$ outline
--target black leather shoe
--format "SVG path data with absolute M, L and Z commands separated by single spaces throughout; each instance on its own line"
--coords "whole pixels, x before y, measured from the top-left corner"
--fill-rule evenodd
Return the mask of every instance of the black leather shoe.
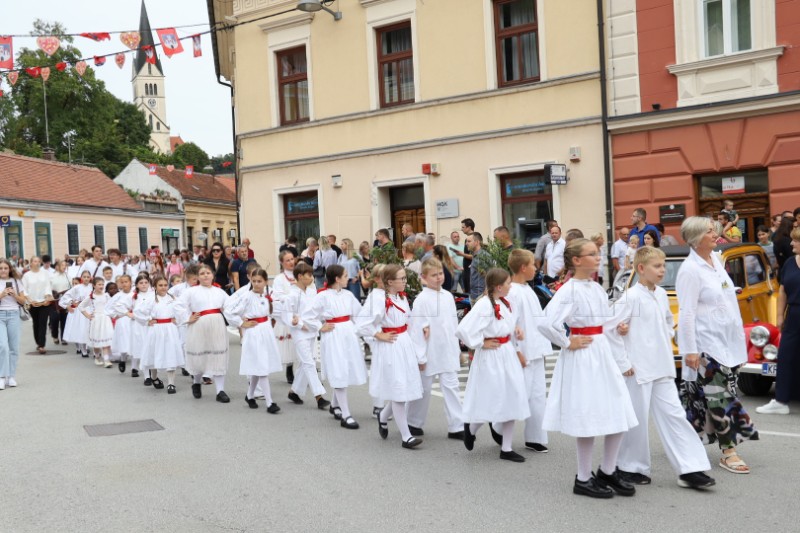
M 146 379 L 145 377 L 144 383 L 143 381 L 144 386 L 151 386 L 153 385 L 153 381 L 151 377 L 147 377 Z
M 351 416 L 344 418 L 340 421 L 340 425 L 345 428 L 348 429 L 358 429 L 359 425 L 355 419 Z
M 491 423 L 488 423 L 489 427 L 491 431 L 491 434 L 493 439 L 498 445 L 502 445 L 502 435 L 494 430 L 494 429 Z
M 422 439 L 412 436 L 407 440 L 402 442 L 402 447 L 410 449 L 414 448 L 418 446 L 423 442 Z
M 216 401 L 222 403 L 227 403 L 231 402 L 229 397 L 224 391 L 220 391 L 216 396 Z
M 464 442 L 466 449 L 470 451 L 473 450 L 476 438 L 470 431 L 469 424 L 465 422 L 464 427 Z
M 548 453 L 549 449 L 545 445 L 538 443 L 530 442 L 526 442 L 525 445 L 526 449 L 528 449 L 538 453 Z
M 155 378 L 152 382 L 154 388 L 159 390 L 164 388 L 165 386 L 163 382 L 160 378 Z
M 304 403 L 302 399 L 297 394 L 292 391 L 291 390 L 288 394 L 288 399 L 294 403 L 298 405 L 302 405 Z
M 276 414 L 280 411 L 280 407 L 275 403 L 271 403 L 266 409 L 269 414 Z
M 378 428 L 380 437 L 385 440 L 388 436 L 388 423 L 382 423 L 378 417 Z
M 618 469 L 619 476 L 625 481 L 632 484 L 637 485 L 649 485 L 651 482 L 651 478 L 648 476 L 640 473 L 636 473 L 624 471 Z
M 383 408 L 379 407 L 375 406 L 377 407 L 373 407 L 373 411 L 372 413 L 374 417 L 379 418 L 381 412 Z
M 125 373 L 126 369 L 126 364 L 125 362 L 121 362 L 118 364 L 118 368 L 121 373 Z
M 190 376 L 189 372 L 184 368 L 182 368 L 181 371 L 182 375 L 185 376 Z
M 329 413 L 333 415 L 336 420 L 341 420 L 342 416 L 342 414 L 341 410 L 338 406 L 336 407 L 331 407 L 333 406 L 329 407 Z
M 331 402 L 322 397 L 320 397 L 317 401 L 317 405 L 318 409 L 323 410 L 327 409 L 331 404 Z
M 202 393 L 201 384 L 192 384 L 192 393 L 194 397 L 194 398 L 199 399 L 202 397 Z
M 414 427 L 409 425 L 408 427 L 410 432 L 412 436 L 423 436 L 424 432 L 422 428 Z
M 594 476 L 587 481 L 579 481 L 576 476 L 573 488 L 573 493 L 579 495 L 585 495 L 593 498 L 608 499 L 613 497 L 613 491 L 607 487 L 601 487 Z
M 176 389 L 175 385 L 168 385 L 167 390 L 168 394 L 174 394 L 176 393 Z
M 246 395 L 245 400 L 251 410 L 252 409 L 257 409 L 258 405 L 255 399 L 251 398 L 248 398 Z
M 715 480 L 703 472 L 694 472 L 685 474 L 679 476 L 678 483 L 679 486 L 687 488 L 700 489 L 704 489 L 715 485 Z
M 622 479 L 617 468 L 612 475 L 604 473 L 601 468 L 598 467 L 596 477 L 598 486 L 610 488 L 616 493 L 621 496 L 633 496 L 636 491 L 634 485 Z
M 507 460 L 514 462 L 520 463 L 525 462 L 525 457 L 517 453 L 512 450 L 507 452 L 501 450 L 500 455 L 500 459 Z
M 213 384 L 213 380 L 209 377 L 203 377 L 203 384 L 205 385 L 209 385 Z
M 293 369 L 293 365 L 287 365 L 286 370 L 286 378 L 288 383 L 292 385 L 294 378 Z
M 137 369 L 132 369 L 131 377 L 133 378 L 137 378 L 139 377 L 139 373 Z
M 456 432 L 448 432 L 447 437 L 450 439 L 460 440 L 463 441 L 465 435 L 464 431 L 460 431 Z

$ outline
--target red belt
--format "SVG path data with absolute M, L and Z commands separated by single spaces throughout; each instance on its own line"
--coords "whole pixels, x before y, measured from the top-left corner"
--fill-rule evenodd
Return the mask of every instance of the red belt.
M 208 315 L 213 314 L 220 314 L 222 313 L 221 309 L 217 308 L 215 309 L 209 309 L 201 311 L 197 313 L 200 316 Z
M 171 318 L 168 318 L 164 319 L 154 319 L 155 323 L 158 324 L 165 324 L 172 323 L 173 319 Z
M 262 316 L 264 317 L 248 318 L 244 319 L 247 321 L 251 321 L 259 323 L 263 323 L 268 321 L 270 317 L 266 316 Z
M 402 326 L 398 327 L 384 327 L 382 328 L 382 332 L 387 333 L 395 333 L 397 334 L 406 332 L 408 328 L 406 324 Z
M 78 304 L 72 304 L 71 303 L 70 308 L 75 309 L 78 307 Z
M 603 333 L 603 326 L 592 326 L 594 327 L 575 328 L 571 328 L 570 331 L 571 334 L 582 335 L 598 335 Z
M 346 322 L 350 321 L 351 317 L 350 315 L 346 315 L 348 316 L 344 316 L 334 317 L 326 320 L 327 323 L 339 323 Z
M 493 338 L 485 338 L 485 340 L 493 340 L 498 342 L 501 344 L 505 344 L 509 342 L 510 340 L 510 335 L 508 336 Z

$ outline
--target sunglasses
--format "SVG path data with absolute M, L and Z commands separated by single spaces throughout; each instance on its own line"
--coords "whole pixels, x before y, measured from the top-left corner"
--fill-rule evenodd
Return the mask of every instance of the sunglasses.
M 212 253 L 218 253 L 223 251 L 220 249 L 212 249 Z

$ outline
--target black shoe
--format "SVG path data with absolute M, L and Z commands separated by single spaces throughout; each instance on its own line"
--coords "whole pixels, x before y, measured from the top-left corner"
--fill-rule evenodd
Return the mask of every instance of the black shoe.
M 246 402 L 251 409 L 257 409 L 258 405 L 255 399 L 251 398 L 248 398 L 246 395 L 245 400 Z
M 414 427 L 409 425 L 408 427 L 410 432 L 412 436 L 423 436 L 424 432 L 422 428 Z
M 343 427 L 347 429 L 357 429 L 359 428 L 359 424 L 357 422 L 352 416 L 348 416 L 348 417 L 342 419 L 340 422 L 341 427 Z
M 407 440 L 402 442 L 402 447 L 405 448 L 411 449 L 416 447 L 422 443 L 422 439 L 412 436 Z
M 288 394 L 288 399 L 294 403 L 300 405 L 301 405 L 305 402 L 301 399 L 295 392 L 291 391 Z
M 267 407 L 266 411 L 270 414 L 275 414 L 279 412 L 280 408 L 276 403 L 272 403 Z
M 383 409 L 382 407 L 373 407 L 373 410 L 372 415 L 377 418 L 379 418 L 380 414 Z
M 136 369 L 132 369 L 131 377 L 134 378 L 138 378 L 139 376 L 139 371 Z
M 651 478 L 646 475 L 638 473 L 629 472 L 618 469 L 619 476 L 625 481 L 632 484 L 637 485 L 649 485 L 651 482 Z
M 162 380 L 159 379 L 161 378 L 157 378 L 152 381 L 152 383 L 154 388 L 159 390 L 164 388 L 164 384 Z
M 385 440 L 388 436 L 388 423 L 382 423 L 378 417 L 378 428 L 380 437 Z
M 697 489 L 704 489 L 715 485 L 715 480 L 709 476 L 702 472 L 694 472 L 685 474 L 679 476 L 678 485 L 681 487 Z
M 151 377 L 147 377 L 146 379 L 145 377 L 144 383 L 143 381 L 144 386 L 151 386 L 153 385 L 153 381 Z
M 87 353 L 82 353 L 81 351 L 81 354 L 82 358 L 88 358 L 89 356 L 89 354 Z
M 501 450 L 500 455 L 500 459 L 507 460 L 514 462 L 520 463 L 525 462 L 525 457 L 517 453 L 512 450 L 507 452 Z
M 211 378 L 207 377 L 203 377 L 203 384 L 206 385 L 211 385 L 213 382 Z
M 331 402 L 322 397 L 320 397 L 317 401 L 317 405 L 318 409 L 323 410 L 327 409 L 331 404 Z
M 336 420 L 341 420 L 342 416 L 342 413 L 340 407 L 331 407 L 333 406 L 329 407 L 329 413 L 333 415 Z
M 634 485 L 624 480 L 620 477 L 618 468 L 611 476 L 605 473 L 598 467 L 596 478 L 598 485 L 612 489 L 616 493 L 621 496 L 632 496 L 635 494 L 636 490 Z
M 579 495 L 585 495 L 593 498 L 608 499 L 613 497 L 613 492 L 610 488 L 599 485 L 595 477 L 593 476 L 587 481 L 579 481 L 576 476 L 573 488 L 573 493 Z
M 202 391 L 201 384 L 192 384 L 192 393 L 194 397 L 194 398 L 199 399 L 202 397 Z
M 229 397 L 224 391 L 220 391 L 216 396 L 216 401 L 222 403 L 227 403 L 231 402 Z
M 502 445 L 502 435 L 494 430 L 494 429 L 491 423 L 488 423 L 489 426 L 493 440 L 499 445 Z
M 447 437 L 450 439 L 460 440 L 463 441 L 465 435 L 464 431 L 460 431 L 456 432 L 448 432 Z
M 176 389 L 175 385 L 169 385 L 168 384 L 167 389 L 168 394 L 174 394 L 176 393 Z
M 120 362 L 118 365 L 119 372 L 121 373 L 125 373 L 126 369 L 126 363 L 124 362 Z
M 524 446 L 528 449 L 538 453 L 548 453 L 549 449 L 544 444 L 530 442 L 526 442 Z
M 293 384 L 294 378 L 293 369 L 293 365 L 287 365 L 286 370 L 286 377 L 287 381 L 289 384 Z
M 190 376 L 189 372 L 184 368 L 182 368 L 181 371 L 182 375 L 185 376 Z
M 465 422 L 464 427 L 464 442 L 466 449 L 470 451 L 473 450 L 476 437 L 470 431 L 469 424 Z

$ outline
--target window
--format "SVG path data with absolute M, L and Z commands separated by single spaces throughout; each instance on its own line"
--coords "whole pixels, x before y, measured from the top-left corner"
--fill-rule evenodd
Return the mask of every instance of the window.
M 152 88 L 153 95 L 158 95 L 157 85 L 153 83 Z
M 159 132 L 161 129 L 161 127 L 160 122 L 157 122 L 156 124 L 156 128 Z
M 145 92 L 146 96 L 149 96 L 150 94 L 150 86 L 149 84 L 145 84 Z
M 149 126 L 152 131 L 153 128 L 153 117 L 151 113 L 149 116 Z
M 298 237 L 300 246 L 304 247 L 305 240 L 309 237 L 318 238 L 320 233 L 318 196 L 315 191 L 307 192 L 284 196 L 284 218 L 286 237 L 293 235 Z
M 35 241 L 36 255 L 41 257 L 41 256 L 46 254 L 52 256 L 52 248 L 50 230 L 50 224 L 42 222 L 34 222 L 35 236 Z
M 276 54 L 278 74 L 280 117 L 282 125 L 304 122 L 309 120 L 309 102 L 307 68 L 307 63 L 305 45 L 287 50 L 281 51 Z
M 147 227 L 140 227 L 138 231 L 139 235 L 139 244 L 140 254 L 145 254 L 148 249 L 148 244 Z
M 102 246 L 105 250 L 104 235 L 104 227 L 101 225 L 94 225 L 94 245 Z
M 725 265 L 725 269 L 733 282 L 735 287 L 740 288 L 745 287 L 745 283 L 746 275 L 744 265 L 743 257 L 736 257 L 727 261 Z
M 510 229 L 513 239 L 518 239 L 523 247 L 531 250 L 535 249 L 536 244 L 545 231 L 546 221 L 554 218 L 553 205 L 552 186 L 544 179 L 543 172 L 524 172 L 504 175 L 500 176 L 501 186 L 501 198 L 503 214 L 503 224 Z
M 68 255 L 78 255 L 79 251 L 79 234 L 78 225 L 74 224 L 68 224 L 67 227 Z
M 5 232 L 5 244 L 6 256 L 9 258 L 16 257 L 20 258 L 25 257 L 24 252 L 22 234 L 22 221 L 10 221 L 9 225 L 4 228 Z
M 187 245 L 190 250 L 193 248 L 194 228 L 190 226 L 187 226 L 186 230 L 187 234 Z
M 705 56 L 710 57 L 748 50 L 752 49 L 752 39 L 750 5 L 750 0 L 703 0 L 702 5 L 703 34 L 705 46 Z
M 540 73 L 538 53 L 538 22 L 536 18 L 536 5 L 535 0 L 496 0 L 494 4 L 497 74 L 499 87 L 531 82 L 540 80 Z
M 119 226 L 117 229 L 118 237 L 118 247 L 122 254 L 128 254 L 127 233 L 127 228 L 123 226 Z
M 747 281 L 748 285 L 752 285 L 765 282 L 767 278 L 766 268 L 762 261 L 762 256 L 755 254 L 749 254 L 745 256 L 744 260 L 747 273 Z
M 152 75 L 152 65 L 148 63 L 147 68 L 148 66 L 148 75 Z
M 381 107 L 387 107 L 414 102 L 414 82 L 412 36 L 410 21 L 401 23 L 386 27 L 377 29 L 379 82 Z

